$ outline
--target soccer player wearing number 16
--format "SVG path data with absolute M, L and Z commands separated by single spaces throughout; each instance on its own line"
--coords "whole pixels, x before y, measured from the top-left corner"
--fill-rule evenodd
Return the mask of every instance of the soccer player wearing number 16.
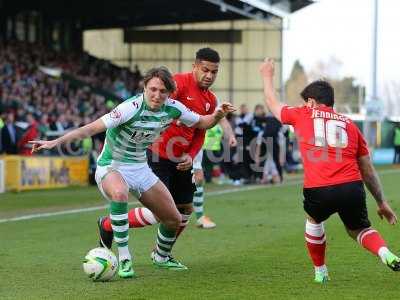
M 378 177 L 370 159 L 368 150 L 365 140 L 357 127 L 351 120 L 335 112 L 333 108 L 334 102 L 334 91 L 327 81 L 316 81 L 310 84 L 300 93 L 305 102 L 303 107 L 293 107 L 285 106 L 277 100 L 273 84 L 274 66 L 272 59 L 266 59 L 260 67 L 264 85 L 265 102 L 273 114 L 284 124 L 288 124 L 293 126 L 298 139 L 304 166 L 304 209 L 307 215 L 305 230 L 305 236 L 307 247 L 315 268 L 315 282 L 324 283 L 329 279 L 325 259 L 326 238 L 323 223 L 331 214 L 338 213 L 349 235 L 367 250 L 380 257 L 383 263 L 395 271 L 400 271 L 400 259 L 388 250 L 385 242 L 379 233 L 371 227 L 366 206 L 366 199 L 363 182 L 376 200 L 378 207 L 378 215 L 394 225 L 397 221 L 397 217 L 386 200 Z

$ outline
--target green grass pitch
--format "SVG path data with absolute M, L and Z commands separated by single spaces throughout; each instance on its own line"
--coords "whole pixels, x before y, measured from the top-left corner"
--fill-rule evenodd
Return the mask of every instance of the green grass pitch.
M 0 194 L 0 299 L 325 299 L 398 299 L 400 294 L 400 275 L 383 266 L 378 259 L 365 251 L 346 235 L 338 216 L 332 216 L 326 225 L 328 247 L 327 262 L 332 280 L 324 286 L 313 283 L 313 269 L 305 248 L 303 235 L 304 221 L 301 198 L 301 186 L 294 181 L 287 185 L 208 196 L 206 200 L 206 211 L 217 223 L 217 229 L 208 231 L 195 228 L 193 220 L 175 246 L 174 255 L 189 267 L 188 271 L 172 271 L 156 269 L 151 263 L 149 255 L 154 243 L 156 227 L 130 231 L 130 246 L 135 256 L 134 265 L 138 278 L 123 280 L 116 277 L 109 283 L 92 283 L 82 271 L 82 260 L 87 251 L 97 246 L 96 218 L 106 213 L 106 209 L 94 211 L 9 222 L 3 219 L 43 212 L 50 212 L 104 205 L 100 195 L 94 187 L 32 192 Z M 368 202 L 370 218 L 374 226 L 383 234 L 389 245 L 395 252 L 400 253 L 400 230 L 399 225 L 393 227 L 380 220 L 375 213 L 376 205 L 369 195 Z M 400 180 L 400 169 L 382 170 L 381 177 L 387 196 L 395 210 L 400 214 L 399 184 Z M 207 190 L 221 188 L 217 186 L 209 186 Z

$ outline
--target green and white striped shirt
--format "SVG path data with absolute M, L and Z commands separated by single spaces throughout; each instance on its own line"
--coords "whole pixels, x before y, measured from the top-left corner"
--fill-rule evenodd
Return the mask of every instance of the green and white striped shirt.
M 166 101 L 158 111 L 152 111 L 147 105 L 142 93 L 125 101 L 119 105 L 112 111 L 101 118 L 107 129 L 105 143 L 102 151 L 97 161 L 98 166 L 106 166 L 115 163 L 142 165 L 147 162 L 146 153 L 147 147 L 154 142 L 167 127 L 171 124 L 174 119 L 178 119 L 188 127 L 192 126 L 199 121 L 200 116 L 190 110 L 180 102 L 169 98 Z

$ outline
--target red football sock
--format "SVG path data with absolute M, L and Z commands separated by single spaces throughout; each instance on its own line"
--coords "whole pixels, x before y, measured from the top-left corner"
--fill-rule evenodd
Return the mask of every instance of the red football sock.
M 111 225 L 111 220 L 109 216 L 107 216 L 103 218 L 102 226 L 105 231 L 111 232 L 113 231 Z
M 128 214 L 129 228 L 139 228 L 158 223 L 158 222 L 153 213 L 148 209 L 144 207 L 139 207 L 129 210 Z M 112 232 L 111 221 L 109 216 L 105 217 L 104 217 L 102 226 L 104 230 L 109 231 L 107 232 Z
M 138 207 L 132 209 L 128 211 L 129 228 L 137 228 L 144 227 L 150 225 L 152 225 L 158 223 L 153 213 L 148 209 L 144 207 Z
M 379 249 L 382 247 L 386 247 L 386 243 L 385 242 L 379 233 L 375 230 L 371 228 L 368 228 L 363 230 L 358 234 L 357 239 L 358 243 L 364 247 L 366 249 L 376 255 L 378 255 Z
M 310 256 L 313 263 L 315 267 L 324 266 L 325 262 L 326 238 L 325 237 L 323 223 L 318 224 L 314 224 L 308 221 L 307 220 L 306 226 L 305 237 L 308 250 Z

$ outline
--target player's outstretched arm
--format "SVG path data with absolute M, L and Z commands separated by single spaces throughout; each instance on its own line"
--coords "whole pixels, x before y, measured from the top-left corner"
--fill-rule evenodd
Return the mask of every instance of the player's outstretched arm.
M 73 130 L 58 138 L 54 140 L 48 141 L 41 140 L 33 141 L 28 142 L 33 145 L 32 152 L 36 152 L 45 149 L 51 149 L 59 145 L 89 137 L 106 130 L 106 127 L 104 123 L 101 119 L 97 119 L 97 120 L 86 125 Z
M 381 219 L 385 218 L 390 224 L 395 224 L 397 221 L 397 217 L 393 210 L 385 199 L 382 186 L 376 171 L 372 163 L 369 155 L 365 155 L 358 158 L 358 163 L 363 180 L 369 191 L 370 191 L 377 203 L 378 207 L 377 213 Z
M 199 120 L 194 126 L 194 127 L 202 129 L 208 129 L 213 127 L 222 119 L 229 113 L 236 111 L 235 107 L 230 103 L 229 102 L 225 102 L 218 106 L 212 114 L 206 115 L 202 115 Z
M 275 92 L 275 88 L 273 83 L 274 71 L 274 62 L 272 58 L 265 58 L 264 62 L 261 64 L 259 69 L 262 76 L 264 90 L 265 102 L 268 108 L 275 117 L 281 122 L 281 111 L 284 106 L 284 104 L 279 101 L 276 96 Z

